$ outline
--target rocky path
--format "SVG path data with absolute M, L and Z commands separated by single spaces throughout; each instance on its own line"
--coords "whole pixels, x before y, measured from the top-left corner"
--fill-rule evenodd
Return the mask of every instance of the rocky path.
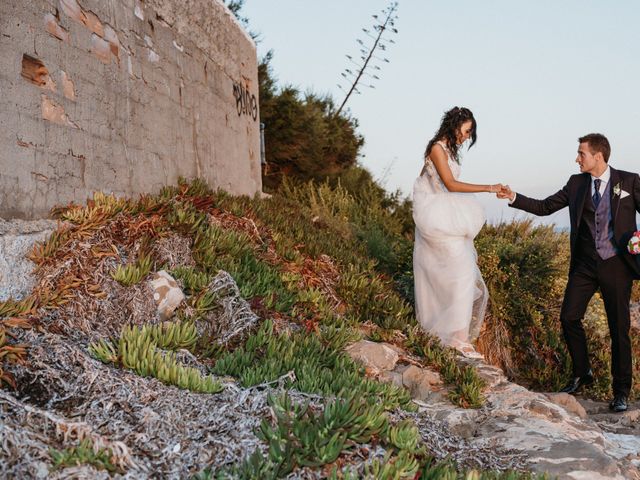
M 435 371 L 420 366 L 403 364 L 402 359 L 408 355 L 392 345 L 362 341 L 348 349 L 352 356 L 363 362 L 370 372 L 384 381 L 392 381 L 409 389 L 420 407 L 419 414 L 444 422 L 451 432 L 465 439 L 471 446 L 486 445 L 488 440 L 503 449 L 519 452 L 528 459 L 530 470 L 547 473 L 559 479 L 585 480 L 612 479 L 640 479 L 640 411 L 637 404 L 624 414 L 610 414 L 605 403 L 580 400 L 566 394 L 532 392 L 508 380 L 500 369 L 476 359 L 463 361 L 473 364 L 487 384 L 485 405 L 480 409 L 462 409 L 451 404 L 446 398 L 446 390 Z

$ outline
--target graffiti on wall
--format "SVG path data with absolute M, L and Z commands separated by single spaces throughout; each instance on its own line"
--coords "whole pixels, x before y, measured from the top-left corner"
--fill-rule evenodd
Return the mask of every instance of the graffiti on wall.
M 248 115 L 254 119 L 252 120 L 257 120 L 258 106 L 256 96 L 251 93 L 246 86 L 238 82 L 233 82 L 233 93 L 236 101 L 236 105 L 238 116 L 244 115 Z

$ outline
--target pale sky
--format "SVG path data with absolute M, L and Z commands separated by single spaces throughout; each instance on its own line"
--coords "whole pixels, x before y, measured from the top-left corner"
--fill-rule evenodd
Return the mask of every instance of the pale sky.
M 461 181 L 480 183 L 509 183 L 515 190 L 534 197 L 545 197 L 561 188 L 571 174 L 580 172 L 574 162 L 578 136 L 592 132 L 605 133 L 612 145 L 611 165 L 622 170 L 640 171 L 639 154 L 636 141 L 640 127 L 640 1 L 566 0 L 427 1 L 399 0 L 396 42 L 385 52 L 391 63 L 383 65 L 375 89 L 364 88 L 362 95 L 351 98 L 347 108 L 358 120 L 366 143 L 360 163 L 381 179 L 388 190 L 400 189 L 410 196 L 413 182 L 421 167 L 424 148 L 437 128 L 443 112 L 455 105 L 471 108 L 478 122 L 478 143 L 463 157 Z M 280 84 L 291 84 L 306 92 L 331 93 L 339 104 L 344 94 L 337 88 L 341 71 L 349 65 L 345 55 L 358 53 L 357 37 L 366 40 L 360 29 L 372 27 L 372 14 L 378 14 L 388 3 L 380 0 L 245 0 L 243 14 L 249 18 L 251 29 L 259 33 L 258 55 L 274 50 L 273 68 Z M 510 220 L 515 211 L 488 194 L 478 194 L 491 221 Z M 568 225 L 568 209 L 546 218 L 561 227 Z

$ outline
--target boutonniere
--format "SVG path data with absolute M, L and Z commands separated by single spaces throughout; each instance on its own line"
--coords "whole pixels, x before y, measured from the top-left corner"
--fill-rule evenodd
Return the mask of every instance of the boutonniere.
M 617 182 L 613 187 L 613 194 L 617 196 L 620 196 L 620 192 L 622 192 L 622 187 L 621 189 L 620 184 L 623 182 Z
M 621 193 L 621 182 L 618 182 L 613 188 L 613 192 L 615 196 L 619 196 Z

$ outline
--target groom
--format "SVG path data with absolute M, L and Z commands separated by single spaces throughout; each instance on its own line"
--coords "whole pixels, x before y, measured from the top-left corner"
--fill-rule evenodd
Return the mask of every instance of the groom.
M 640 279 L 640 255 L 635 257 L 627 251 L 627 242 L 636 230 L 636 212 L 640 212 L 640 178 L 637 174 L 614 169 L 608 165 L 611 145 L 603 134 L 592 133 L 580 138 L 577 159 L 581 174 L 572 175 L 565 186 L 556 193 L 543 200 L 532 199 L 505 187 L 498 196 L 509 199 L 510 206 L 541 216 L 548 215 L 568 206 L 571 226 L 570 237 L 571 256 L 569 276 L 560 316 L 564 338 L 573 362 L 573 377 L 561 391 L 570 394 L 593 382 L 582 320 L 590 300 L 599 287 L 605 306 L 611 339 L 612 377 L 613 399 L 608 407 L 615 412 L 626 411 L 632 380 L 632 361 L 630 336 L 630 297 L 633 279 Z

